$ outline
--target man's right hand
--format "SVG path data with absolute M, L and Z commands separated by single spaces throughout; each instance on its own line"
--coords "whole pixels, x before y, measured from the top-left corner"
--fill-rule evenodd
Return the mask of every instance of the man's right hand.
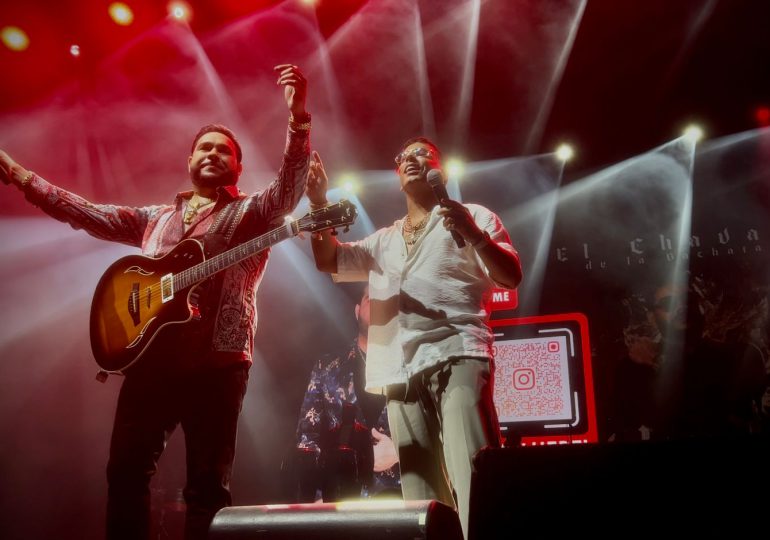
M 373 440 L 373 449 L 375 461 L 373 468 L 374 472 L 381 472 L 389 469 L 395 465 L 399 460 L 396 448 L 391 438 L 384 433 L 379 432 L 376 428 L 372 428 L 371 432 Z
M 290 64 L 282 64 L 274 67 L 273 70 L 279 73 L 277 84 L 285 87 L 285 98 L 292 116 L 297 117 L 302 117 L 306 115 L 305 105 L 307 94 L 307 81 L 297 66 Z
M 28 174 L 30 172 L 28 171 L 16 162 L 4 151 L 0 150 L 0 180 L 6 184 L 13 184 L 20 188 L 23 180 Z
M 325 172 L 320 156 L 317 151 L 313 151 L 308 171 L 307 182 L 305 192 L 311 203 L 316 206 L 324 206 L 327 202 L 326 194 L 328 187 L 328 178 Z
M 311 210 L 319 209 L 327 204 L 326 192 L 328 187 L 328 178 L 326 174 L 318 152 L 313 151 L 309 167 L 305 192 L 311 204 Z M 311 235 L 311 244 L 317 268 L 322 272 L 337 273 L 337 246 L 340 242 L 328 231 L 316 232 Z

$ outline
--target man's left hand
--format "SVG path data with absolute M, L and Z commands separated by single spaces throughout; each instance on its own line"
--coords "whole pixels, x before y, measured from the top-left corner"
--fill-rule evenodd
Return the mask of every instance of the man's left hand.
M 284 92 L 286 101 L 289 109 L 293 116 L 300 117 L 306 115 L 305 104 L 307 93 L 307 81 L 297 66 L 289 64 L 282 64 L 274 67 L 274 71 L 278 72 L 279 76 L 276 84 L 284 86 Z

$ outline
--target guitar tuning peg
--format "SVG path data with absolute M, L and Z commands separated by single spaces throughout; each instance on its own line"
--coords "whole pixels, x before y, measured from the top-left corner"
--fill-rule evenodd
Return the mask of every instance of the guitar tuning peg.
M 349 225 L 346 225 L 343 232 L 347 233 L 348 231 L 349 233 L 350 227 Z
M 336 228 L 333 228 L 331 231 L 331 235 L 333 236 L 337 236 L 338 234 L 338 232 Z

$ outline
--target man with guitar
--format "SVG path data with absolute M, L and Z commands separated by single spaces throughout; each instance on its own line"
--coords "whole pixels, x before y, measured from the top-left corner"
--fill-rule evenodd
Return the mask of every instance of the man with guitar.
M 187 463 L 185 539 L 205 538 L 214 513 L 231 503 L 229 486 L 235 449 L 237 424 L 247 383 L 256 324 L 256 293 L 267 262 L 267 247 L 285 235 L 283 217 L 294 209 L 303 193 L 308 168 L 310 116 L 305 109 L 307 82 L 297 66 L 284 64 L 275 67 L 290 113 L 286 146 L 278 177 L 262 192 L 246 196 L 235 187 L 242 169 L 240 146 L 231 130 L 219 125 L 207 125 L 196 134 L 188 161 L 191 190 L 177 195 L 171 204 L 139 208 L 91 203 L 44 180 L 0 151 L 0 181 L 17 186 L 29 201 L 53 217 L 102 239 L 140 246 L 144 256 L 132 256 L 115 263 L 98 285 L 91 315 L 92 344 L 97 361 L 106 371 L 124 373 L 113 430 L 108 468 L 107 538 L 150 538 L 150 481 L 169 434 L 180 423 L 185 434 Z M 283 225 L 265 235 L 277 222 Z

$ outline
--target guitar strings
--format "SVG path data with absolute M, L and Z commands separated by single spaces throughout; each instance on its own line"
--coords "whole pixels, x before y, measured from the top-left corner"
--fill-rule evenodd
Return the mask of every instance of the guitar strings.
M 201 262 L 192 267 L 182 271 L 176 276 L 175 283 L 181 282 L 187 279 L 192 273 L 195 268 L 207 264 L 211 265 L 213 261 L 225 258 L 226 254 L 235 250 L 251 247 L 255 244 L 259 244 L 263 240 L 286 229 L 282 227 L 270 231 L 256 238 L 250 240 L 224 253 L 218 255 L 212 258 Z M 156 294 L 162 299 L 162 286 L 161 282 L 157 282 L 144 290 L 146 292 L 140 292 L 137 298 L 138 302 L 147 302 L 151 303 L 157 299 Z M 305 216 L 294 222 L 298 224 L 298 230 L 301 231 L 303 226 L 308 220 L 313 221 L 310 216 Z M 180 290 L 186 288 L 181 286 Z M 266 246 L 264 249 L 270 246 Z M 254 255 L 259 252 L 255 252 Z

